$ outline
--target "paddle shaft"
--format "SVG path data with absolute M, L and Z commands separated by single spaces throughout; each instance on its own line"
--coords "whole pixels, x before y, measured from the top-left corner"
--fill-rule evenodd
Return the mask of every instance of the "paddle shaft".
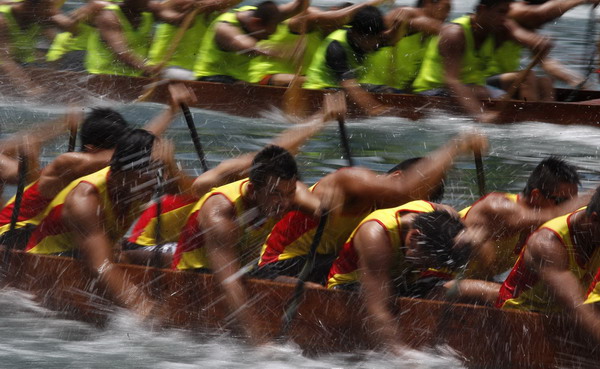
M 288 303 L 282 319 L 282 328 L 280 332 L 280 336 L 286 336 L 291 326 L 291 323 L 296 315 L 298 309 L 304 294 L 304 286 L 306 281 L 312 272 L 315 263 L 316 253 L 318 247 L 324 231 L 324 229 L 328 219 L 328 212 L 324 211 L 320 218 L 311 246 L 307 259 L 298 277 L 298 281 L 294 290 L 292 297 Z
M 69 131 L 68 151 L 69 152 L 73 152 L 75 149 L 77 137 L 77 133 L 78 129 L 77 125 L 72 125 Z
M 354 166 L 354 162 L 351 153 L 348 136 L 347 133 L 345 126 L 345 120 L 343 117 L 339 117 L 341 118 L 338 118 L 338 125 L 340 133 L 340 138 L 342 146 L 347 161 L 348 159 L 348 166 Z
M 521 70 L 517 76 L 517 77 L 510 87 L 505 96 L 501 101 L 502 108 L 497 110 L 503 110 L 504 106 L 502 104 L 506 104 L 519 89 L 525 80 L 530 71 L 542 60 L 545 55 L 543 52 L 538 52 L 525 69 Z
M 208 167 L 205 156 L 195 125 L 193 118 L 188 106 L 181 102 L 180 106 L 184 115 L 195 149 L 198 156 L 200 160 L 201 166 L 204 172 L 208 171 Z
M 3 263 L 5 270 L 7 272 L 10 261 L 11 252 L 15 245 L 16 239 L 15 232 L 21 206 L 24 190 L 26 183 L 27 171 L 28 173 L 27 157 L 25 153 L 21 152 L 19 155 L 18 172 L 18 178 L 17 189 L 13 206 L 13 210 L 11 216 L 9 230 L 7 234 L 6 241 L 4 246 Z

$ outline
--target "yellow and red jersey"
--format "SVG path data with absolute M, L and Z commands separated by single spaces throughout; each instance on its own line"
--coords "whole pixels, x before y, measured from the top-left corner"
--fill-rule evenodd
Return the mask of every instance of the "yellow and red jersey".
M 528 246 L 525 246 L 511 272 L 501 287 L 496 305 L 497 307 L 542 312 L 561 312 L 562 308 L 554 299 L 551 292 L 535 272 L 526 266 L 524 256 Z M 584 289 L 589 285 L 595 272 L 600 265 L 600 249 L 595 251 L 586 263 L 582 263 L 578 258 L 577 250 L 578 246 L 573 237 L 571 218 L 574 214 L 586 208 L 551 220 L 541 226 L 539 230 L 545 229 L 551 231 L 567 251 L 569 259 L 569 269 L 576 277 Z
M 600 302 L 600 266 L 597 273 L 589 287 L 586 301 L 584 302 L 587 304 L 591 304 Z
M 401 249 L 404 245 L 404 241 L 401 236 L 401 217 L 408 213 L 422 213 L 433 212 L 435 209 L 433 204 L 422 200 L 418 200 L 394 208 L 382 209 L 373 212 L 362 220 L 347 240 L 342 250 L 330 269 L 327 286 L 329 288 L 333 288 L 340 285 L 354 283 L 359 281 L 359 262 L 357 253 L 354 244 L 354 239 L 356 234 L 362 225 L 369 222 L 375 222 L 383 228 L 387 235 L 394 253 L 394 264 L 391 274 L 392 279 L 399 276 L 406 274 L 406 271 L 413 268 L 405 261 L 403 252 Z M 416 276 L 418 273 L 411 273 Z
M 36 181 L 25 187 L 15 229 L 23 228 L 28 225 L 37 226 L 41 220 L 38 216 L 50 203 L 53 199 L 43 197 L 38 190 L 39 183 L 36 179 Z M 0 235 L 5 234 L 10 228 L 10 223 L 14 207 L 15 197 L 14 195 L 0 211 Z
M 238 224 L 243 231 L 242 239 L 238 242 L 237 247 L 240 263 L 246 264 L 258 256 L 259 247 L 275 223 L 275 219 L 269 218 L 257 225 L 245 224 L 242 220 L 242 215 L 249 210 L 246 199 L 248 179 L 244 179 L 214 189 L 202 197 L 191 209 L 181 233 L 173 260 L 172 268 L 181 270 L 211 268 L 204 247 L 204 231 L 197 219 L 206 201 L 213 196 L 224 196 L 234 208 Z
M 74 251 L 77 247 L 73 240 L 72 234 L 62 219 L 62 210 L 68 195 L 73 189 L 81 183 L 91 184 L 99 194 L 101 211 L 104 219 L 104 228 L 107 236 L 115 245 L 123 237 L 140 212 L 140 204 L 133 203 L 125 219 L 120 220 L 116 218 L 114 205 L 110 198 L 107 187 L 107 181 L 110 175 L 110 166 L 99 171 L 80 178 L 72 182 L 57 195 L 40 215 L 41 219 L 39 225 L 32 234 L 26 248 L 27 252 L 39 254 L 53 254 Z

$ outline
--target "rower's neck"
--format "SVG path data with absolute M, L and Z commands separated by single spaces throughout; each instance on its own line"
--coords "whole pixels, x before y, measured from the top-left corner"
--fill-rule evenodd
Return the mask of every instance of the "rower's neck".
M 478 18 L 476 14 L 471 14 L 471 29 L 475 43 L 477 48 L 481 45 L 490 34 L 491 30 L 486 27 L 485 25 L 480 23 Z

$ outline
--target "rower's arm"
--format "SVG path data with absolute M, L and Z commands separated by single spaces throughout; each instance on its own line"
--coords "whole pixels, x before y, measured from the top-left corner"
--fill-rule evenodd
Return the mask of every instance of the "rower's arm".
M 133 310 L 145 317 L 150 312 L 151 304 L 143 292 L 129 280 L 122 269 L 114 262 L 113 250 L 114 246 L 106 236 L 103 212 L 100 196 L 90 184 L 82 183 L 75 188 L 68 196 L 65 202 L 62 215 L 63 220 L 73 236 L 73 241 L 80 251 L 82 260 L 94 275 L 98 276 L 116 302 L 125 307 Z
M 201 13 L 210 13 L 214 12 L 221 11 L 231 8 L 239 4 L 242 0 L 202 0 L 196 2 L 196 7 L 199 8 Z
M 534 29 L 539 28 L 545 24 L 558 18 L 568 11 L 580 5 L 587 4 L 598 4 L 600 1 L 596 0 L 552 0 L 539 5 L 530 5 L 523 2 L 512 2 L 508 16 L 527 28 Z
M 550 38 L 524 28 L 513 20 L 509 19 L 505 23 L 506 34 L 507 34 L 509 38 L 537 53 L 542 53 L 544 57 L 549 54 L 549 53 L 553 47 L 553 44 Z
M 390 278 L 391 263 L 394 258 L 389 238 L 384 229 L 377 222 L 371 221 L 362 225 L 357 232 L 354 239 L 354 246 L 358 255 L 361 290 L 366 306 L 368 319 L 372 325 L 372 331 L 380 342 L 392 349 L 399 350 L 401 346 L 400 332 L 398 330 L 398 324 L 390 308 L 394 302 L 394 295 Z
M 544 71 L 554 78 L 564 82 L 570 86 L 575 87 L 579 85 L 585 78 L 580 74 L 568 68 L 558 61 L 554 59 L 550 58 L 546 58 L 541 61 L 541 66 Z
M 280 5 L 279 6 L 280 18 L 280 22 L 299 14 L 308 8 L 310 1 L 308 0 L 293 0 L 293 1 Z
M 107 45 L 117 59 L 130 67 L 141 70 L 148 75 L 152 75 L 154 72 L 154 68 L 146 65 L 144 59 L 140 56 L 131 51 L 124 35 L 122 27 L 115 13 L 109 10 L 102 10 L 96 17 L 94 23 L 100 33 L 101 38 Z
M 593 304 L 584 304 L 585 296 L 585 291 L 574 274 L 569 269 L 569 255 L 565 248 L 551 231 L 541 230 L 532 235 L 526 247 L 524 256 L 526 265 L 538 274 L 541 280 L 546 284 L 556 300 L 566 311 L 581 329 L 583 329 L 594 338 L 596 342 L 600 342 L 600 314 L 594 311 Z
M 234 276 L 240 269 L 237 251 L 235 247 L 241 236 L 240 226 L 236 223 L 235 211 L 231 204 L 223 196 L 213 196 L 204 204 L 203 209 L 198 215 L 198 221 L 206 231 L 204 235 L 204 247 L 215 278 L 223 290 L 230 311 L 238 320 L 250 339 L 256 342 L 260 339 L 259 330 L 252 313 L 252 309 L 248 304 L 248 298 L 240 276 Z
M 390 110 L 390 107 L 380 102 L 376 99 L 368 92 L 361 87 L 356 79 L 347 79 L 340 83 L 346 92 L 349 98 L 370 116 L 379 116 Z
M 181 110 L 181 104 L 185 104 L 187 106 L 191 105 L 197 102 L 197 99 L 193 91 L 185 85 L 181 83 L 177 83 L 168 85 L 169 97 L 169 107 L 157 116 L 146 125 L 143 128 L 157 136 L 161 136 L 168 128 L 173 121 L 175 117 Z
M 242 54 L 247 54 L 251 56 L 258 56 L 263 55 L 270 56 L 270 55 L 257 47 L 257 40 L 243 33 L 237 28 L 226 22 L 221 22 L 216 28 L 215 41 L 222 50 L 230 52 L 236 52 Z
M 85 5 L 76 9 L 68 14 L 57 13 L 49 19 L 51 22 L 62 30 L 77 34 L 79 24 L 92 18 L 105 7 L 111 3 L 106 1 L 92 0 Z

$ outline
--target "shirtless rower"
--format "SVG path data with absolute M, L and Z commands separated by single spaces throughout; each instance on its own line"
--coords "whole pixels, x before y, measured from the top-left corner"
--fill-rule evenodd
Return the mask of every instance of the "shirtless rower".
M 103 285 L 117 304 L 135 311 L 144 317 L 148 315 L 152 306 L 145 293 L 132 283 L 123 273 L 122 269 L 115 264 L 114 256 L 118 242 L 141 211 L 143 205 L 151 198 L 159 169 L 165 171 L 165 178 L 173 178 L 178 171 L 172 157 L 173 151 L 172 146 L 143 129 L 135 129 L 125 134 L 117 143 L 109 166 L 101 170 L 73 181 L 57 195 L 43 212 L 40 224 L 32 234 L 26 249 L 28 253 L 58 255 L 79 257 Z
M 501 90 L 485 86 L 485 70 L 492 57 L 494 49 L 494 35 L 507 29 L 505 25 L 510 4 L 513 0 L 480 0 L 475 13 L 462 17 L 443 27 L 438 38 L 429 44 L 421 69 L 413 85 L 415 92 L 429 96 L 454 96 L 468 115 L 482 122 L 492 122 L 498 118 L 498 113 L 484 111 L 479 99 L 496 98 L 501 96 L 505 93 Z M 547 50 L 551 45 L 547 43 L 539 43 L 540 50 Z
M 85 62 L 87 71 L 92 74 L 108 74 L 134 76 L 153 76 L 157 71 L 157 67 L 148 64 L 146 60 L 150 44 L 152 30 L 156 19 L 175 24 L 183 19 L 185 13 L 179 13 L 156 1 L 144 0 L 125 0 L 121 3 L 108 5 L 91 20 L 91 24 L 96 28 L 88 37 L 87 52 Z
M 400 354 L 402 348 L 401 331 L 390 308 L 395 296 L 426 298 L 435 288 L 435 281 L 426 281 L 424 274 L 428 268 L 444 269 L 450 272 L 457 269 L 468 261 L 469 253 L 466 249 L 457 250 L 454 246 L 455 238 L 464 228 L 453 208 L 425 201 L 413 201 L 395 208 L 377 210 L 362 220 L 348 240 L 330 270 L 328 280 L 328 288 L 347 290 L 360 290 L 366 307 L 370 328 L 379 343 Z
M 79 133 L 81 141 L 81 152 L 73 152 L 61 154 L 41 171 L 40 178 L 32 183 L 25 189 L 16 226 L 19 234 L 15 247 L 22 248 L 26 243 L 33 229 L 38 225 L 40 220 L 38 216 L 56 195 L 71 182 L 76 179 L 100 170 L 108 165 L 113 154 L 116 143 L 129 129 L 128 124 L 120 114 L 110 109 L 93 109 L 84 122 Z M 180 110 L 179 103 L 191 103 L 195 99 L 184 85 L 170 85 L 169 89 L 171 98 L 169 107 L 145 126 L 146 129 L 159 137 L 168 127 Z M 10 227 L 10 221 L 14 205 L 14 197 L 0 211 L 0 242 Z
M 253 159 L 256 153 L 248 153 L 236 158 L 227 160 L 196 178 L 192 186 L 192 194 L 166 195 L 161 200 L 159 215 L 156 203 L 143 212 L 133 229 L 131 235 L 123 244 L 122 256 L 130 263 L 145 265 L 156 260 L 156 252 L 160 251 L 161 267 L 169 267 L 172 263 L 172 246 L 177 243 L 182 229 L 191 210 L 202 196 L 214 188 L 247 177 Z M 297 154 L 301 146 L 311 137 L 318 132 L 329 122 L 337 117 L 345 115 L 345 97 L 335 94 L 328 94 L 324 96 L 323 112 L 309 119 L 307 123 L 298 125 L 286 130 L 270 143 L 285 149 L 293 155 Z M 161 229 L 156 229 L 159 222 Z M 160 214 L 160 222 L 156 220 Z
M 528 240 L 517 262 L 501 288 L 496 306 L 505 309 L 514 309 L 547 313 L 554 312 L 566 312 L 576 325 L 600 344 L 600 315 L 594 309 L 594 304 L 585 304 L 586 290 L 600 266 L 600 189 L 595 192 L 587 207 L 551 220 L 540 227 Z
M 476 134 L 466 134 L 453 139 L 449 143 L 411 165 L 393 168 L 387 175 L 382 175 L 365 168 L 354 167 L 341 169 L 326 176 L 311 188 L 313 193 L 332 209 L 324 229 L 317 252 L 316 261 L 317 266 L 309 277 L 308 281 L 325 285 L 328 272 L 334 260 L 352 232 L 365 217 L 376 209 L 395 207 L 410 201 L 420 199 L 434 199 L 446 172 L 451 166 L 456 156 L 468 153 L 475 149 L 485 149 L 487 143 L 486 139 Z M 278 222 L 271 232 L 262 250 L 257 276 L 282 281 L 290 281 L 290 277 L 296 277 L 305 263 L 318 223 L 318 218 L 299 212 L 291 212 Z
M 54 0 L 24 0 L 5 5 L 0 5 L 0 69 L 9 77 L 16 87 L 25 93 L 35 95 L 43 92 L 43 88 L 31 82 L 21 65 L 37 61 L 35 53 L 37 41 L 41 38 L 44 31 L 50 27 L 55 26 L 68 31 L 73 31 L 81 19 L 86 17 L 88 13 L 94 10 L 93 2 L 83 7 L 69 16 L 59 13 L 54 7 Z
M 341 28 L 350 22 L 356 12 L 367 6 L 377 6 L 387 0 L 374 0 L 333 10 L 321 10 L 311 6 L 304 12 L 291 18 L 279 25 L 276 32 L 267 40 L 259 42 L 260 47 L 282 50 L 292 47 L 292 51 L 303 58 L 294 62 L 265 56 L 260 56 L 252 60 L 250 64 L 250 82 L 265 85 L 288 86 L 296 76 L 297 70 L 299 68 L 299 77 L 302 84 L 305 80 L 306 72 L 321 42 L 332 32 Z
M 281 57 L 281 52 L 262 48 L 256 44 L 261 40 L 265 40 L 276 31 L 279 23 L 303 11 L 308 5 L 308 0 L 295 0 L 287 4 L 277 5 L 272 1 L 264 1 L 256 6 L 246 6 L 224 14 L 218 17 L 209 27 L 204 37 L 194 69 L 196 77 L 201 81 L 227 83 L 233 83 L 241 81 L 250 82 L 249 67 L 252 58 L 263 55 Z
M 400 7 L 388 12 L 385 16 L 386 27 L 391 28 L 394 23 L 400 22 L 402 26 L 389 42 L 390 46 L 383 47 L 374 53 L 368 55 L 365 64 L 365 71 L 359 81 L 363 86 L 368 85 L 367 89 L 374 92 L 393 91 L 391 92 L 412 93 L 412 85 L 420 69 L 426 49 L 432 37 L 438 35 L 451 9 L 451 0 L 419 0 L 415 7 Z

